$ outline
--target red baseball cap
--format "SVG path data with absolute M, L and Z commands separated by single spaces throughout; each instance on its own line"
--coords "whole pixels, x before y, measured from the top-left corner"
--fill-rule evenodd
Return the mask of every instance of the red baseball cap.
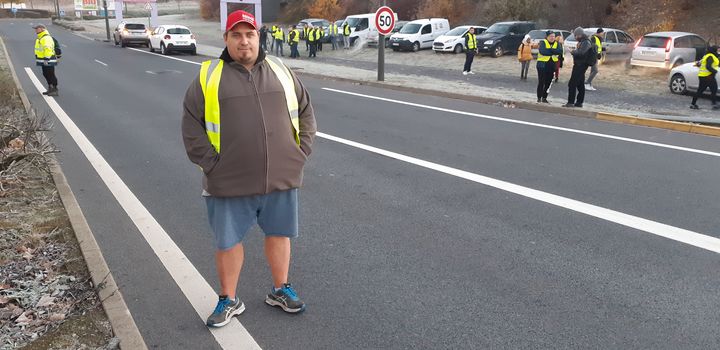
M 228 16 L 226 24 L 226 32 L 230 31 L 234 27 L 239 23 L 244 22 L 250 24 L 253 28 L 257 30 L 257 25 L 255 17 L 251 14 L 242 10 L 238 10 L 233 12 Z

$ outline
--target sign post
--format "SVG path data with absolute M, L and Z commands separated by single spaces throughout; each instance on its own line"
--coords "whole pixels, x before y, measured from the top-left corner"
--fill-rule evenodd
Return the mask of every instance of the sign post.
M 106 30 L 107 42 L 111 41 L 110 40 L 110 33 L 109 22 L 108 9 L 107 0 L 103 0 L 104 15 Z
M 390 34 L 394 28 L 395 22 L 395 15 L 392 9 L 386 6 L 383 6 L 377 10 L 375 16 L 375 25 L 379 33 L 378 38 L 378 81 L 384 81 L 384 67 L 385 65 L 384 60 L 385 36 Z

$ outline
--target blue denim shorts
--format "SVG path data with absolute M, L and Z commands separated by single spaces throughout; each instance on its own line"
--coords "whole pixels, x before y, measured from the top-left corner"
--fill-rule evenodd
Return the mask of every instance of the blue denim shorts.
M 298 189 L 293 189 L 285 191 L 278 191 L 263 195 L 236 197 L 215 197 L 209 196 L 205 197 L 210 225 L 215 237 L 216 246 L 217 250 L 226 250 L 231 248 L 235 245 L 242 242 L 248 231 L 257 223 L 267 236 L 278 236 L 294 238 L 298 236 Z

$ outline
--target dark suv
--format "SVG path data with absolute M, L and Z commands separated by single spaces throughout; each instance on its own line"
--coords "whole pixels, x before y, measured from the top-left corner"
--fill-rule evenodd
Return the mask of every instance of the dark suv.
M 523 37 L 531 31 L 537 29 L 537 25 L 533 22 L 498 22 L 489 27 L 485 32 L 477 36 L 478 46 L 479 52 L 489 54 L 494 57 L 498 57 L 508 53 L 512 53 L 516 52 L 522 41 Z

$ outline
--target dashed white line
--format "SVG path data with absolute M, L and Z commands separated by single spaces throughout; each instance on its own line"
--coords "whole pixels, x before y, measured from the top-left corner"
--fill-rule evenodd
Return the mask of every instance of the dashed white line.
M 84 134 L 53 98 L 42 95 L 45 101 L 71 136 L 97 173 L 135 225 L 179 287 L 199 316 L 201 321 L 213 312 L 217 299 L 217 295 L 213 289 L 201 275 L 167 233 L 129 188 Z M 225 327 L 209 329 L 220 346 L 225 349 L 261 349 L 257 343 L 237 319 L 234 319 Z M 25 67 L 25 71 L 39 92 L 45 89 L 30 68 Z
M 703 234 L 657 222 L 594 205 L 500 180 L 427 161 L 326 134 L 318 132 L 319 137 L 390 158 L 401 161 L 488 186 L 546 203 L 645 232 L 714 252 L 720 254 L 720 239 Z
M 105 63 L 96 59 L 94 61 L 102 65 L 107 67 L 109 65 Z
M 335 89 L 329 88 L 322 88 L 324 90 L 354 96 L 409 106 L 439 111 L 449 113 L 505 122 L 542 128 L 568 132 L 585 135 L 621 141 L 646 145 L 706 155 L 716 157 L 720 157 L 720 153 L 709 151 L 666 144 L 629 138 L 599 133 L 569 128 L 555 126 L 500 117 L 486 115 L 463 111 L 421 104 L 392 99 L 364 94 Z

